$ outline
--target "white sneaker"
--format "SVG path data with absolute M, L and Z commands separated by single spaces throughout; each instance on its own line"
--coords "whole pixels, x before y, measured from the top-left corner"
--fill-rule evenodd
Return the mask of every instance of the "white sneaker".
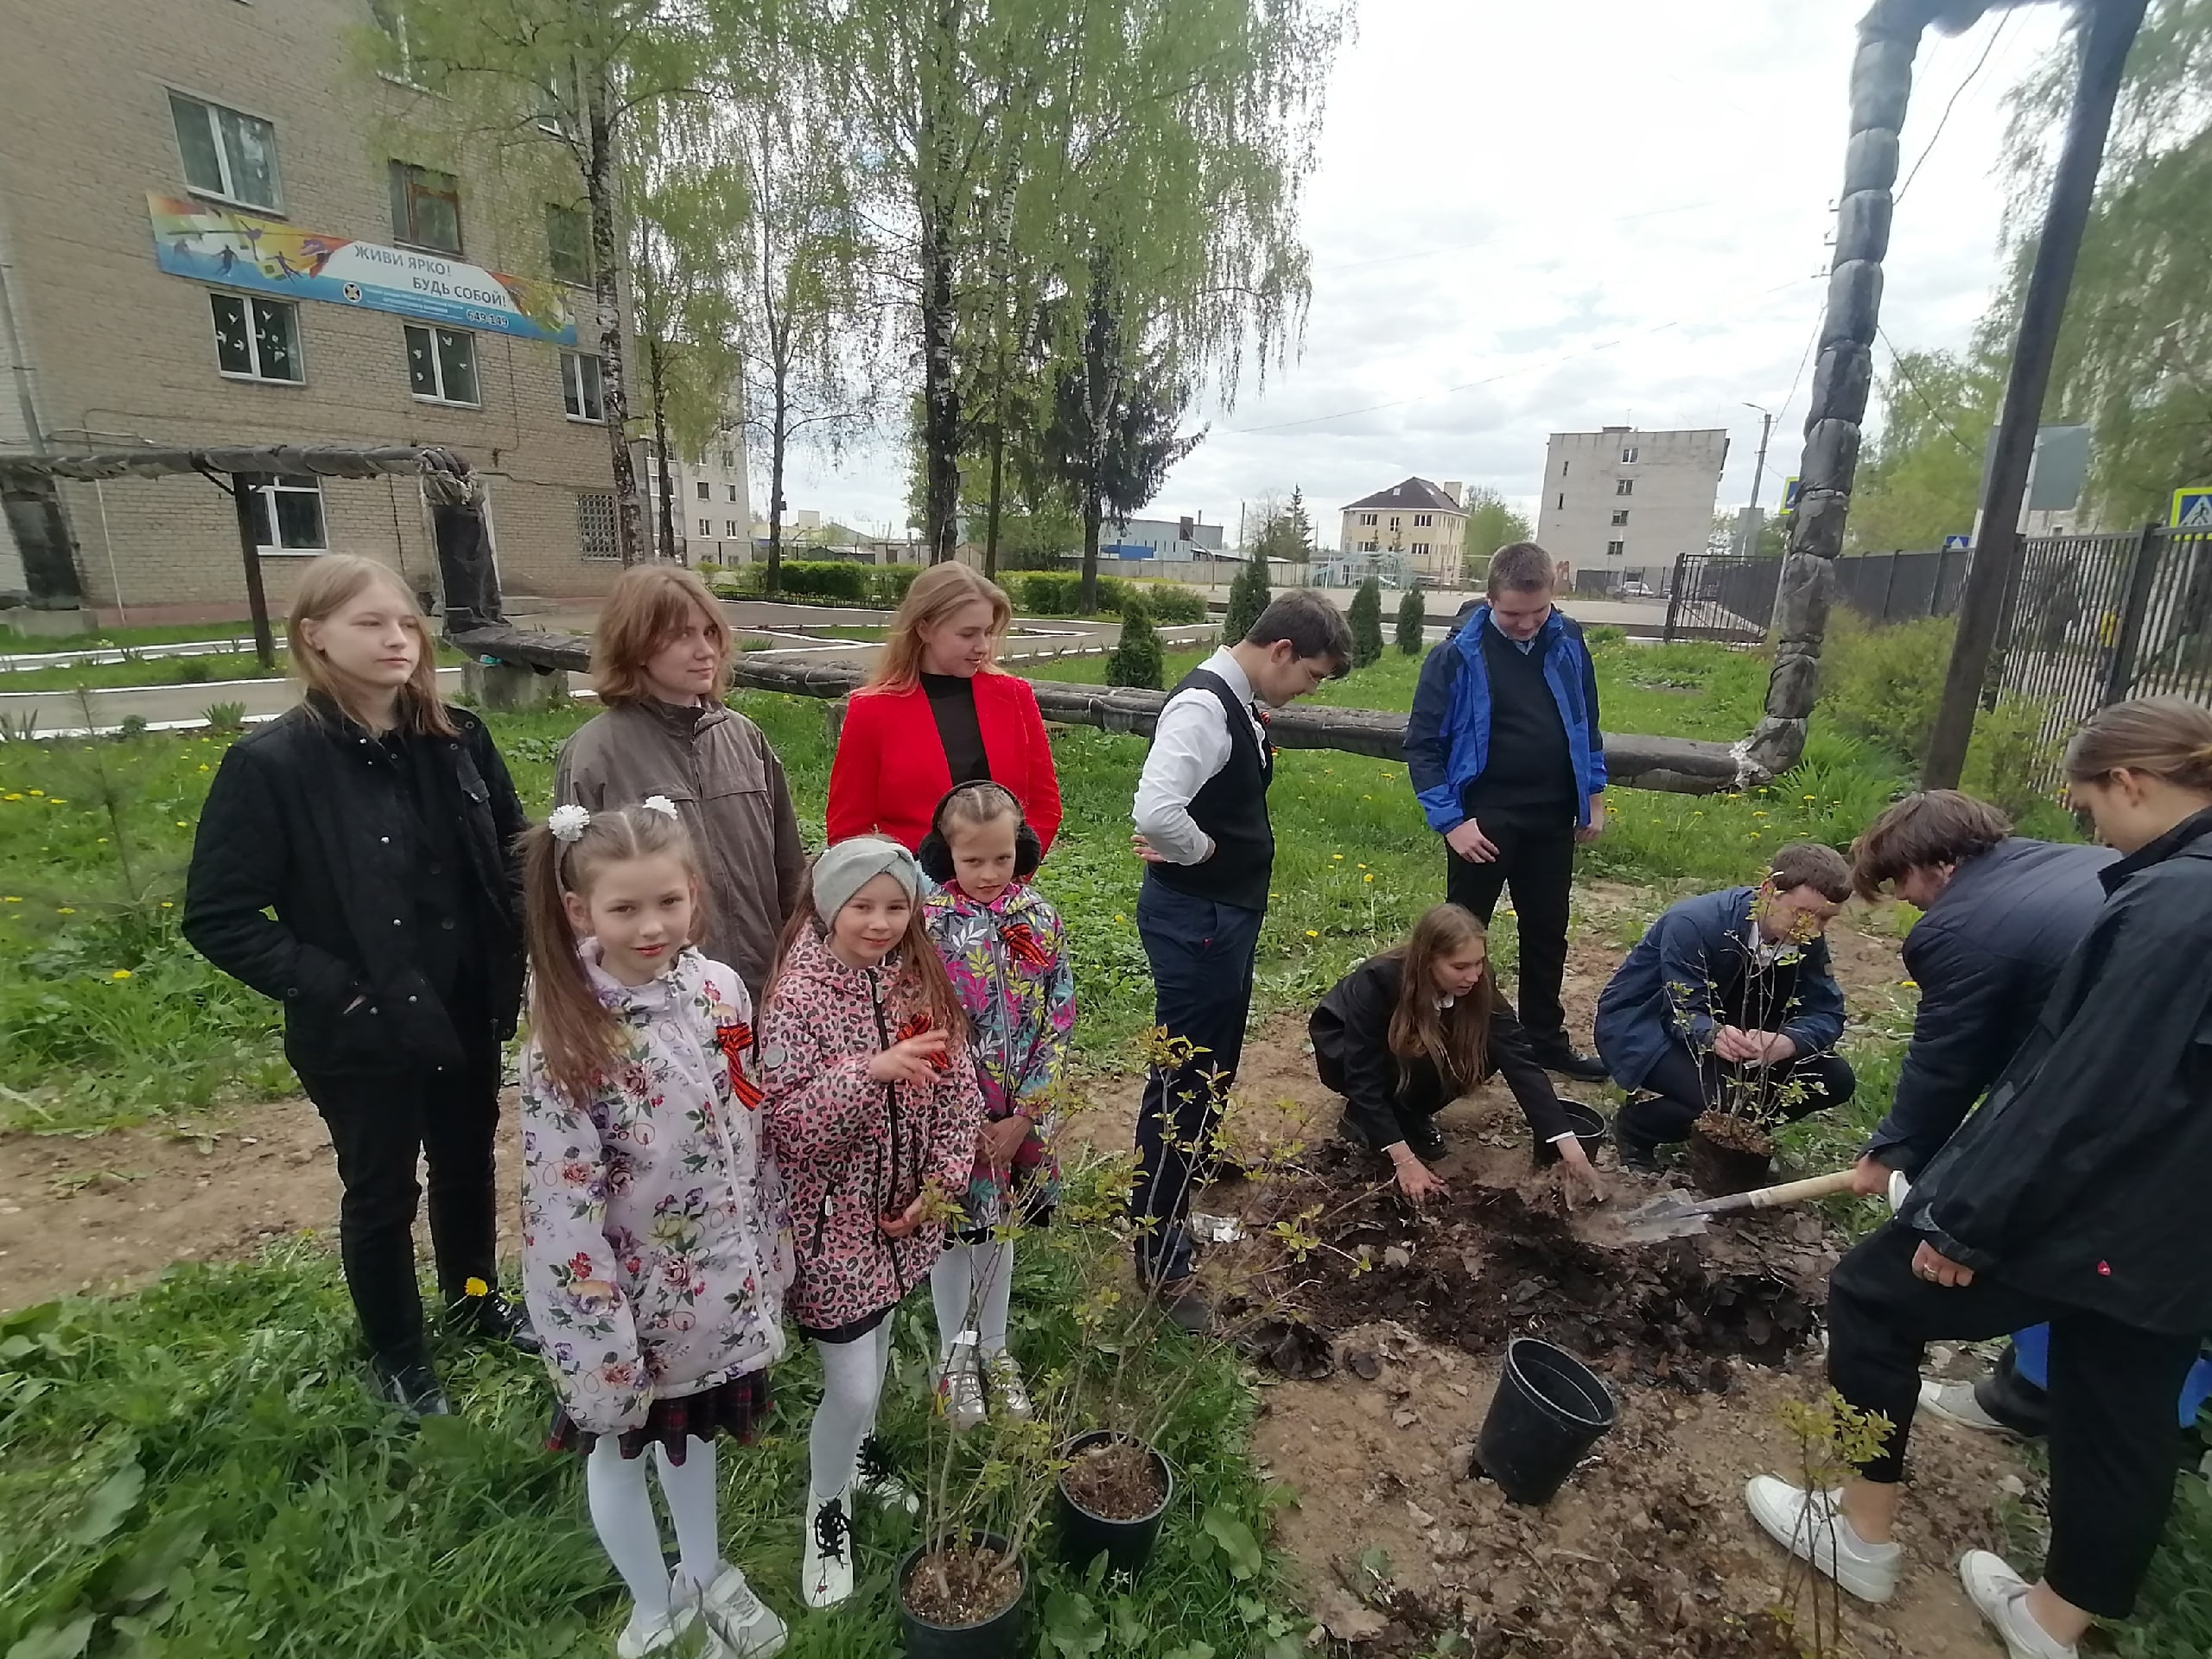
M 753 1591 L 741 1570 L 724 1562 L 712 1583 L 702 1587 L 677 1572 L 671 1587 L 675 1606 L 698 1605 L 722 1653 L 745 1659 L 765 1659 L 782 1650 L 788 1637 L 785 1624 Z
M 1755 1521 L 1777 1542 L 1860 1600 L 1874 1603 L 1886 1602 L 1895 1592 L 1901 1572 L 1901 1548 L 1894 1542 L 1873 1545 L 1860 1539 L 1840 1511 L 1836 1491 L 1808 1493 L 1776 1478 L 1754 1477 L 1745 1486 L 1745 1501 Z
M 856 1459 L 853 1491 L 860 1496 L 912 1515 L 918 1513 L 921 1502 L 917 1493 L 898 1475 L 881 1442 L 872 1434 L 865 1439 Z
M 1007 1416 L 1020 1421 L 1028 1421 L 1033 1414 L 1033 1408 L 1019 1363 L 1008 1351 L 1001 1349 L 982 1359 L 984 1376 L 993 1403 Z
M 988 1409 L 982 1377 L 976 1368 L 974 1349 L 956 1346 L 951 1359 L 936 1368 L 935 1390 L 938 1410 L 955 1433 L 965 1432 L 984 1421 Z
M 2077 1647 L 2060 1643 L 2040 1627 L 2024 1604 L 2031 1586 L 2001 1558 L 1987 1551 L 1967 1551 L 1959 1562 L 1960 1575 L 1969 1598 L 2005 1642 L 2009 1659 L 2076 1659 Z
M 855 1584 L 851 1530 L 843 1495 L 821 1499 L 810 1490 L 803 1534 L 802 1598 L 807 1606 L 818 1609 L 837 1605 L 853 1595 Z
M 1923 1412 L 1955 1426 L 2015 1440 L 2021 1438 L 2012 1428 L 1991 1415 L 1981 1407 L 1975 1394 L 1975 1385 L 1965 1382 L 1942 1382 L 1923 1379 L 1919 1385 L 1918 1408 Z
M 653 1656 L 677 1654 L 697 1622 L 697 1609 L 692 1605 L 672 1605 L 668 1613 L 645 1620 L 634 1614 L 618 1637 L 615 1649 L 620 1659 L 650 1659 Z

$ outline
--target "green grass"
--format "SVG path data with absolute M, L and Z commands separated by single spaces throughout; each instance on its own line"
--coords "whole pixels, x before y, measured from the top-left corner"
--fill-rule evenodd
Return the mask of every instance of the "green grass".
M 281 651 L 274 671 L 263 671 L 257 656 L 250 650 L 238 653 L 213 653 L 187 657 L 164 657 L 113 663 L 76 664 L 0 671 L 0 692 L 71 690 L 81 686 L 95 689 L 120 687 L 162 686 L 280 677 L 285 671 Z
M 0 653 L 33 652 L 226 639 L 252 640 L 252 626 L 249 618 L 211 621 L 139 626 L 117 626 L 68 634 L 49 634 L 23 632 L 0 623 Z M 272 619 L 272 626 L 277 638 L 283 634 L 282 619 Z
M 465 1659 L 608 1654 L 628 1603 L 588 1527 L 577 1459 L 542 1450 L 551 1397 L 536 1363 L 479 1349 L 437 1355 L 460 1414 L 410 1434 L 367 1400 L 351 1349 L 353 1320 L 332 1252 L 297 1239 L 238 1266 L 181 1265 L 134 1297 L 51 1304 L 0 1320 L 0 1652 L 48 1659 L 79 1654 Z M 1189 1384 L 1161 1446 L 1177 1467 L 1178 1490 L 1150 1568 L 1133 1587 L 1106 1587 L 1054 1562 L 1049 1528 L 1031 1555 L 1033 1618 L 1082 1652 L 1158 1656 L 1201 1642 L 1223 1656 L 1300 1655 L 1306 1623 L 1287 1611 L 1284 1564 L 1248 1545 L 1233 1560 L 1214 1537 L 1263 1544 L 1274 1492 L 1262 1489 L 1245 1450 L 1255 1403 L 1228 1351 L 1163 1328 L 1134 1362 L 1136 1386 L 1157 1392 Z M 777 1406 L 759 1445 L 721 1452 L 722 1552 L 791 1623 L 793 1659 L 874 1659 L 896 1647 L 889 1580 L 916 1523 L 863 1504 L 858 1534 L 859 1592 L 844 1609 L 803 1616 L 796 1598 L 807 1425 L 819 1388 L 812 1350 L 803 1345 L 773 1373 Z M 1068 1365 L 1078 1339 L 1072 1309 L 1103 1265 L 1086 1238 L 1069 1233 L 1023 1246 L 1015 1288 L 1015 1343 L 1034 1375 Z M 925 1320 L 902 1319 L 881 1427 L 906 1467 L 918 1469 L 927 1416 Z

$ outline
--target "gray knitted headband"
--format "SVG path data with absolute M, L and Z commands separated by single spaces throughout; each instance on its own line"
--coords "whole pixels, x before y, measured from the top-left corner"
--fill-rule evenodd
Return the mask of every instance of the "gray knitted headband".
M 845 840 L 829 848 L 817 858 L 813 868 L 812 887 L 815 906 L 825 926 L 833 923 L 836 916 L 861 887 L 879 874 L 889 874 L 901 885 L 910 899 L 919 899 L 921 874 L 913 855 L 898 842 L 876 836 L 860 836 Z

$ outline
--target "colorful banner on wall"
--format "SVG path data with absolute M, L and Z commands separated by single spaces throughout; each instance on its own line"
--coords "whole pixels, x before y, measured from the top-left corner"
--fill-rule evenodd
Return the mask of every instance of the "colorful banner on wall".
M 563 284 L 500 274 L 446 256 L 304 231 L 292 225 L 186 199 L 149 193 L 148 199 L 159 269 L 169 274 L 290 298 L 328 302 L 452 326 L 573 346 L 578 337 Z

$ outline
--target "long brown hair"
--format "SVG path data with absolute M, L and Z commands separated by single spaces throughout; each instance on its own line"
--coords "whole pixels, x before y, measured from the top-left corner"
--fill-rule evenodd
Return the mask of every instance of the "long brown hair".
M 925 645 L 925 631 L 943 625 L 958 608 L 980 599 L 989 605 L 992 613 L 993 657 L 1011 621 L 1011 603 L 1003 589 L 966 565 L 950 562 L 929 568 L 913 581 L 899 607 L 868 683 L 870 686 L 901 691 L 917 685 Z M 996 671 L 994 660 L 983 671 Z
M 2093 783 L 2121 770 L 2145 772 L 2184 789 L 2212 794 L 2212 710 L 2183 697 L 2164 696 L 2123 701 L 2101 709 L 2074 736 L 2066 751 L 2063 767 L 2069 782 Z
M 930 1027 L 947 1033 L 948 1054 L 957 1062 L 967 1035 L 968 1020 L 941 957 L 927 931 L 923 898 L 916 894 L 905 931 L 894 947 L 899 963 L 889 988 L 889 1001 L 900 1024 L 917 1014 L 927 1014 Z M 773 996 L 797 943 L 810 935 L 827 945 L 829 928 L 817 912 L 813 895 L 812 871 L 810 866 L 805 889 L 781 935 L 763 1003 Z
M 317 558 L 299 582 L 285 625 L 290 670 L 307 688 L 357 720 L 360 715 L 353 691 L 323 652 L 308 643 L 306 624 L 323 621 L 349 604 L 372 583 L 382 583 L 404 603 L 406 625 L 416 634 L 419 655 L 415 668 L 400 690 L 395 711 L 398 726 L 408 733 L 452 737 L 457 732 L 437 689 L 435 646 L 414 595 L 392 568 L 357 554 L 326 554 Z M 321 717 L 317 703 L 312 696 L 305 705 L 310 717 Z
M 531 1035 L 552 1078 L 575 1101 L 592 1094 L 625 1050 L 620 1025 L 613 1011 L 601 1003 L 579 955 L 579 941 L 564 903 L 565 894 L 588 895 L 596 874 L 610 863 L 645 857 L 673 856 L 691 874 L 696 891 L 702 886 L 691 840 L 678 819 L 655 810 L 637 806 L 594 814 L 577 840 L 564 842 L 544 823 L 531 827 L 519 840 L 524 860 L 525 921 L 531 971 Z M 705 916 L 695 895 L 693 941 L 704 931 Z
M 727 688 L 732 639 L 721 607 L 702 579 L 691 570 L 666 565 L 639 565 L 625 571 L 610 590 L 594 626 L 591 654 L 592 683 L 603 703 L 641 701 L 651 695 L 644 677 L 645 663 L 696 615 L 703 621 L 720 656 L 714 696 Z
M 1382 956 L 1402 963 L 1400 989 L 1388 1029 L 1387 1046 L 1402 1064 L 1425 1054 L 1446 1078 L 1464 1087 L 1471 1086 L 1484 1073 L 1488 1033 L 1497 989 L 1486 954 L 1487 930 L 1472 913 L 1459 905 L 1448 903 L 1433 906 L 1419 918 L 1407 941 Z M 1465 952 L 1476 944 L 1485 948 L 1485 963 L 1477 988 L 1446 1008 L 1439 1008 L 1434 966 L 1439 958 Z

